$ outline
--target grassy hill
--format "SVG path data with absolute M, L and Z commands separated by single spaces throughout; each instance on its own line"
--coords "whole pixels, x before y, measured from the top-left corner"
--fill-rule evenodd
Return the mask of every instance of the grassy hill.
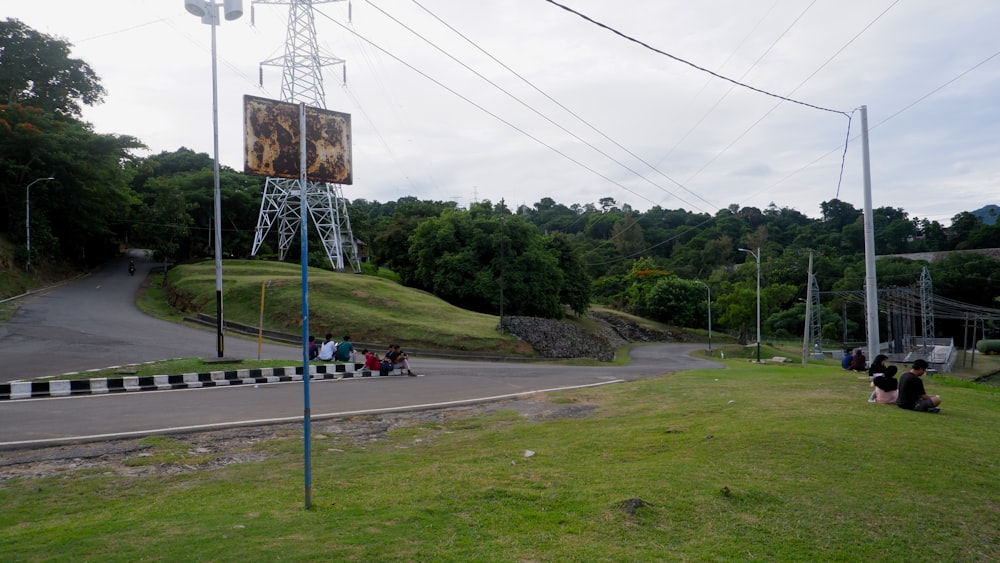
M 496 354 L 532 355 L 531 347 L 509 335 L 502 335 L 497 331 L 498 317 L 473 312 L 455 307 L 428 293 L 412 289 L 378 277 L 309 269 L 309 318 L 310 332 L 320 338 L 329 331 L 338 339 L 349 334 L 356 342 L 377 343 L 400 342 L 411 348 L 490 352 Z M 223 262 L 223 289 L 224 315 L 227 320 L 254 326 L 259 324 L 262 282 L 271 282 L 265 291 L 263 328 L 295 334 L 302 330 L 301 271 L 298 265 L 274 262 L 233 260 Z M 167 274 L 166 296 L 173 307 L 186 313 L 200 312 L 215 316 L 215 272 L 214 261 L 177 266 Z

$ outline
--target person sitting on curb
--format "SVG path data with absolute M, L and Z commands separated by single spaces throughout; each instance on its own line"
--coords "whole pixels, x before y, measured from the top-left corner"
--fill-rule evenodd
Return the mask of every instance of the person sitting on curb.
M 320 349 L 319 345 L 315 340 L 315 336 L 311 335 L 308 338 L 308 357 L 310 361 L 314 360 L 318 357 Z
M 376 354 L 367 349 L 363 349 L 362 352 L 364 359 L 364 368 L 366 371 L 379 372 L 381 371 L 381 363 Z
M 874 387 L 874 402 L 885 404 L 895 404 L 898 397 L 898 388 L 899 382 L 895 378 L 898 369 L 895 365 L 884 368 L 884 373 L 877 373 L 873 376 L 871 385 Z
M 332 333 L 327 333 L 323 344 L 318 355 L 318 360 L 323 361 L 333 361 L 336 349 L 336 343 L 333 339 Z
M 349 335 L 345 335 L 343 341 L 336 345 L 335 360 L 339 362 L 346 362 L 350 361 L 353 355 L 353 346 L 351 342 L 351 338 Z
M 923 382 L 921 378 L 925 373 L 929 365 L 925 359 L 918 359 L 913 362 L 911 369 L 903 374 L 899 381 L 896 405 L 901 408 L 921 412 L 940 412 L 941 397 L 936 395 L 932 396 L 926 393 Z
M 405 369 L 408 376 L 416 376 L 410 369 L 408 361 L 408 356 L 401 348 L 399 344 L 393 344 L 390 348 L 385 357 L 386 361 L 392 365 L 392 369 Z

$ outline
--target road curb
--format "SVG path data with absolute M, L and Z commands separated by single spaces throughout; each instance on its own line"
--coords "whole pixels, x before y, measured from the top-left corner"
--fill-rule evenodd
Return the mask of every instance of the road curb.
M 128 376 L 105 378 L 35 381 L 0 383 L 0 401 L 133 392 L 204 388 L 237 385 L 303 381 L 303 365 L 286 367 L 258 368 L 178 374 L 174 375 Z M 311 379 L 325 380 L 370 377 L 399 377 L 395 371 L 386 376 L 364 369 L 364 364 L 358 363 L 343 364 L 309 364 Z

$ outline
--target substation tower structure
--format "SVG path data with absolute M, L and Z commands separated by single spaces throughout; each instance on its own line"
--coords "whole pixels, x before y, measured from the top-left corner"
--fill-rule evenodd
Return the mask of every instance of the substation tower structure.
M 279 259 L 284 260 L 302 221 L 311 218 L 332 267 L 337 271 L 345 271 L 345 256 L 355 274 L 362 272 L 357 246 L 351 227 L 342 187 L 338 184 L 308 182 L 303 193 L 299 180 L 267 177 L 251 254 L 255 256 L 275 223 L 279 232 Z M 327 109 L 321 69 L 328 66 L 345 65 L 345 61 L 336 57 L 320 55 L 312 5 L 344 1 L 340 0 L 253 0 L 251 7 L 257 4 L 288 4 L 289 11 L 284 55 L 261 62 L 261 82 L 264 66 L 277 66 L 283 69 L 280 101 L 294 103 L 304 103 L 308 106 Z M 305 198 L 308 218 L 300 216 L 301 198 Z

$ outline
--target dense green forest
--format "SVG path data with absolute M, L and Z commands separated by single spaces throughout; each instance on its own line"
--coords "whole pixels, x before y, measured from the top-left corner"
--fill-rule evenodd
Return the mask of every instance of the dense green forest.
M 803 329 L 809 255 L 823 299 L 823 337 L 829 341 L 863 341 L 863 315 L 837 292 L 861 291 L 864 281 L 864 231 L 862 211 L 837 198 L 820 203 L 821 217 L 813 220 L 797 210 L 773 205 L 763 208 L 731 206 L 711 214 L 656 207 L 642 211 L 608 197 L 595 202 L 565 204 L 544 196 L 532 205 L 510 209 L 501 202 L 482 201 L 463 208 L 452 202 L 401 197 L 394 201 L 353 200 L 348 207 L 354 234 L 370 252 L 364 272 L 393 276 L 405 285 L 429 291 L 457 305 L 480 312 L 553 317 L 584 313 L 592 303 L 600 303 L 675 325 L 707 328 L 707 291 L 712 295 L 714 326 L 746 340 L 755 321 L 756 276 L 759 251 L 763 334 L 773 338 L 801 337 Z M 69 44 L 28 28 L 16 20 L 0 21 L 0 92 L 5 93 L 0 116 L 0 230 L 19 250 L 14 262 L 26 265 L 26 199 L 30 194 L 31 263 L 68 262 L 83 267 L 101 263 L 128 246 L 154 249 L 157 259 L 176 261 L 199 260 L 213 255 L 213 161 L 208 155 L 183 148 L 146 157 L 135 156 L 145 146 L 130 136 L 98 134 L 80 118 L 80 106 L 99 103 L 105 91 L 87 63 L 69 57 Z M 873 212 L 876 253 L 881 255 L 1000 247 L 1000 225 L 969 211 L 954 216 L 949 225 L 909 216 L 902 208 L 880 207 Z M 1000 293 L 1000 262 L 979 254 L 961 253 L 931 264 L 886 256 L 878 261 L 878 287 L 913 287 L 926 265 L 933 279 L 935 294 L 966 303 L 993 308 Z M 221 174 L 223 255 L 246 258 L 251 250 L 264 181 L 223 167 Z M 316 267 L 330 267 L 316 243 L 309 262 Z M 265 247 L 261 255 L 275 259 L 274 249 Z M 53 178 L 28 189 L 33 180 Z

